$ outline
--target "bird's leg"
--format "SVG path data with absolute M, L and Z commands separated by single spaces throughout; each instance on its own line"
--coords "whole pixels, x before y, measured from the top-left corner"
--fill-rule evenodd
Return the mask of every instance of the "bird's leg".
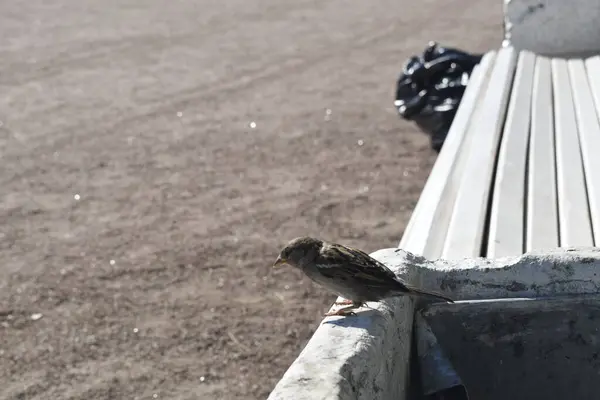
M 352 300 L 344 299 L 340 301 L 335 301 L 334 305 L 349 305 L 353 304 L 353 302 Z
M 355 313 L 349 310 L 362 307 L 362 303 L 352 302 L 347 307 L 343 307 L 335 311 L 330 311 L 323 315 L 326 316 L 342 316 L 355 315 Z

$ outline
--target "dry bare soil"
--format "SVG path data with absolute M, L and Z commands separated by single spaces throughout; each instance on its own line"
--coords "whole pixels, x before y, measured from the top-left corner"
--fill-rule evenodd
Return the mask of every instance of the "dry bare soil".
M 403 61 L 433 40 L 471 51 L 485 51 L 501 43 L 501 2 L 457 0 L 418 1 L 145 0 L 32 0 L 0 4 L 0 349 L 0 399 L 264 399 L 310 337 L 333 298 L 292 269 L 270 270 L 279 247 L 295 236 L 309 234 L 370 250 L 397 245 L 434 159 L 426 136 L 398 118 L 392 106 L 394 83 Z

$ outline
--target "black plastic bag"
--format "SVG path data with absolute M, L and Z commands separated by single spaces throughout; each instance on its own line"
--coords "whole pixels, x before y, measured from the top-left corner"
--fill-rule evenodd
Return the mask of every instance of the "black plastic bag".
M 439 152 L 442 146 L 461 100 L 472 70 L 480 61 L 483 55 L 470 54 L 456 49 L 440 47 L 436 42 L 430 42 L 422 55 L 411 57 L 404 65 L 402 73 L 397 81 L 395 106 L 402 118 L 413 121 L 430 136 L 432 148 Z

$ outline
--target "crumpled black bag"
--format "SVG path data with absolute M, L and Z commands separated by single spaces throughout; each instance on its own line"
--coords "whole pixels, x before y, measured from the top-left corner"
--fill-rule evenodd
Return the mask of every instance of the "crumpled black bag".
M 479 54 L 471 54 L 452 48 L 441 47 L 435 42 L 430 42 L 421 56 L 413 56 L 405 62 L 402 72 L 397 82 L 395 105 L 400 116 L 405 119 L 413 121 L 430 136 L 431 145 L 434 150 L 440 151 L 461 100 L 473 68 L 479 63 L 483 55 Z

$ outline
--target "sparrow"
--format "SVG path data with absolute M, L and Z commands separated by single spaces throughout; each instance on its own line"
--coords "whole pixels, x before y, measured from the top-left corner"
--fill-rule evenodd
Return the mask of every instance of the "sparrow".
M 346 300 L 334 302 L 335 304 L 348 306 L 335 311 L 327 312 L 325 316 L 353 314 L 351 310 L 361 307 L 365 302 L 378 301 L 387 298 L 406 295 L 417 297 L 421 296 L 453 303 L 453 300 L 443 295 L 411 286 L 395 275 L 393 271 L 361 250 L 334 243 L 330 243 L 316 238 L 308 237 L 300 237 L 292 240 L 282 249 L 273 267 L 287 264 L 299 269 L 315 282 Z

